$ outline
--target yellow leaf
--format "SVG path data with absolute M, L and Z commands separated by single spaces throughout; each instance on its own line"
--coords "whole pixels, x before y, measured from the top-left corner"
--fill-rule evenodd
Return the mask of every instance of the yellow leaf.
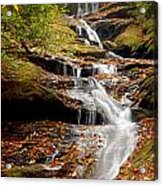
M 15 10 L 16 10 L 18 13 L 19 9 L 18 5 L 13 5 Z

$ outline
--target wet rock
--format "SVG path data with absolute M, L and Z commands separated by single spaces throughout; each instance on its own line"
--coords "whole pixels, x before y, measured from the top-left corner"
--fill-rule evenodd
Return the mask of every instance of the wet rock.
M 99 36 L 102 40 L 111 40 L 113 39 L 121 33 L 123 32 L 126 27 L 130 24 L 132 20 L 120 19 L 107 19 L 103 20 L 100 20 L 96 22 L 92 23 L 92 27 L 95 29 Z

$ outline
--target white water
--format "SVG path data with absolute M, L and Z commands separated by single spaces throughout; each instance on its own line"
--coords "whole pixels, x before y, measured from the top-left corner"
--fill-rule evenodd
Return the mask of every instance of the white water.
M 99 48 L 103 49 L 103 45 L 101 40 L 97 32 L 91 28 L 91 27 L 84 19 L 80 19 L 84 16 L 83 15 L 91 13 L 97 11 L 99 8 L 99 3 L 78 3 L 77 13 L 77 17 L 80 18 L 79 22 L 80 23 L 76 25 L 76 31 L 79 36 L 83 37 L 82 29 L 84 29 L 86 32 L 88 37 L 88 41 L 86 38 L 85 43 L 86 45 L 90 45 L 91 43 L 89 42 L 97 43 L 99 47 Z M 105 55 L 105 58 L 117 58 L 121 60 L 124 58 L 120 56 L 111 51 L 107 51 Z
M 111 64 L 112 65 L 102 64 L 95 64 L 94 63 L 93 68 L 97 69 L 99 74 L 112 74 L 116 75 L 117 73 L 117 67 L 115 65 Z
M 81 109 L 78 109 L 78 116 L 77 121 L 78 119 L 78 125 L 80 125 L 81 117 Z
M 78 116 L 77 121 L 78 125 L 82 124 L 83 119 L 82 116 L 82 109 L 87 110 L 84 120 L 86 124 L 91 125 L 96 124 L 97 113 L 102 116 L 104 125 L 99 126 L 97 131 L 93 131 L 93 128 L 90 127 L 88 134 L 89 135 L 94 132 L 101 136 L 103 140 L 103 147 L 97 151 L 97 157 L 98 161 L 96 165 L 95 171 L 91 178 L 104 179 L 113 179 L 119 174 L 119 170 L 122 165 L 127 159 L 134 149 L 136 145 L 137 141 L 137 128 L 136 123 L 132 123 L 132 118 L 130 106 L 130 101 L 125 94 L 120 103 L 108 95 L 105 89 L 97 80 L 93 78 L 89 78 L 90 87 L 80 90 L 79 87 L 83 86 L 80 80 L 81 74 L 81 68 L 76 66 L 72 68 L 73 72 L 73 76 L 77 76 L 76 87 L 71 90 L 67 90 L 70 96 L 76 100 L 80 100 L 83 104 L 81 109 L 78 109 Z M 98 35 L 84 20 L 80 19 L 79 21 L 79 25 L 77 25 L 77 33 L 82 37 L 82 28 L 86 31 L 89 41 L 97 43 L 100 48 L 104 48 Z M 98 73 L 117 74 L 117 68 L 115 65 L 95 64 L 94 67 L 98 69 Z M 121 57 L 111 52 L 106 53 L 106 57 L 113 57 L 117 58 L 122 59 Z M 82 7 L 79 2 L 78 17 L 80 17 L 83 13 Z M 67 66 L 65 63 L 63 69 L 64 75 L 67 75 Z M 83 142 L 79 140 L 78 143 L 81 146 L 87 146 Z M 86 4 L 86 11 L 89 12 L 89 8 Z M 93 12 L 96 8 L 92 6 L 92 10 Z M 89 143 L 93 143 L 90 140 Z
M 98 179 L 114 179 L 118 174 L 120 168 L 130 155 L 134 149 L 136 145 L 137 141 L 137 127 L 136 123 L 132 122 L 132 115 L 130 107 L 131 101 L 127 98 L 127 94 L 123 96 L 121 102 L 119 102 L 108 95 L 104 87 L 94 78 L 89 78 L 88 80 L 90 87 L 81 87 L 83 86 L 80 80 L 81 74 L 81 67 L 73 67 L 73 76 L 77 76 L 76 87 L 71 90 L 67 90 L 70 97 L 76 100 L 80 100 L 83 104 L 82 103 L 82 108 L 78 110 L 78 116 L 77 121 L 78 125 L 82 124 L 83 120 L 86 124 L 90 125 L 90 129 L 87 131 L 89 136 L 94 132 L 101 136 L 103 143 L 101 149 L 97 151 L 96 157 L 98 161 L 97 161 L 93 175 L 90 177 Z M 76 29 L 77 29 L 77 33 L 81 36 L 83 36 L 82 30 L 84 29 L 86 31 L 88 38 L 87 45 L 90 42 L 97 43 L 100 48 L 104 48 L 103 47 L 102 43 L 97 33 L 87 24 L 85 20 L 80 19 Z M 98 69 L 98 73 L 117 74 L 117 68 L 115 65 L 95 64 L 94 67 Z M 96 124 L 97 113 L 101 115 L 103 120 L 103 125 L 99 126 L 97 131 L 93 131 L 91 125 Z M 122 57 L 117 55 L 112 52 L 107 52 L 105 58 L 119 58 L 120 60 L 124 59 Z M 84 13 L 81 5 L 79 3 L 78 14 L 79 18 Z M 88 144 L 83 143 L 83 141 L 79 139 L 78 143 L 81 148 L 85 148 Z M 64 67 L 64 74 L 67 74 L 66 64 Z M 84 118 L 83 117 L 82 109 L 86 110 Z M 90 8 L 86 6 L 86 12 Z M 93 143 L 91 140 L 87 143 Z M 94 7 L 91 8 L 94 9 Z
M 104 141 L 104 143 L 103 147 L 98 153 L 99 160 L 96 166 L 95 172 L 93 176 L 92 175 L 93 178 L 102 179 L 114 179 L 118 174 L 121 166 L 127 159 L 134 149 L 136 145 L 137 141 L 137 129 L 135 124 L 131 122 L 127 122 L 123 121 L 124 122 L 120 124 L 122 125 L 111 125 L 105 126 L 101 129 L 102 133 L 102 137 Z
M 96 132 L 100 135 L 103 140 L 103 146 L 100 151 L 99 149 L 96 154 L 98 160 L 96 165 L 94 175 L 93 173 L 92 178 L 101 179 L 113 179 L 119 174 L 119 170 L 122 165 L 127 159 L 134 149 L 136 145 L 137 141 L 137 128 L 136 123 L 133 123 L 131 113 L 130 107 L 126 106 L 122 106 L 122 103 L 117 101 L 107 94 L 105 89 L 96 79 L 91 77 L 89 80 L 90 87 L 94 87 L 88 92 L 76 90 L 76 91 L 73 90 L 69 92 L 70 96 L 83 102 L 83 107 L 88 110 L 86 118 L 86 122 L 90 125 L 96 123 L 96 116 L 97 112 L 101 114 L 105 125 L 104 126 L 100 126 Z M 79 125 L 81 122 L 81 110 L 79 110 L 78 123 Z M 86 132 L 92 133 L 93 128 Z M 79 141 L 79 145 L 82 146 L 84 143 Z
M 82 8 L 81 3 L 78 3 L 77 16 L 78 17 L 82 17 L 83 13 L 83 12 Z
M 92 12 L 95 12 L 99 7 L 99 3 L 78 3 L 77 14 L 77 16 L 78 18 L 83 16 Z
M 73 66 L 72 69 L 72 75 L 75 77 L 80 78 L 81 74 L 81 68 L 77 66 Z
M 114 52 L 109 51 L 105 54 L 105 58 L 117 58 L 121 60 L 124 58 L 122 57 L 121 56 L 114 53 Z
M 127 159 L 134 149 L 136 145 L 137 141 L 137 128 L 136 123 L 132 123 L 132 116 L 130 106 L 132 102 L 127 98 L 128 92 L 122 97 L 121 102 L 119 102 L 108 95 L 104 87 L 95 79 L 95 78 L 91 77 L 87 80 L 90 87 L 85 87 L 85 89 L 78 89 L 79 84 L 82 86 L 81 82 L 78 84 L 77 82 L 76 89 L 68 90 L 69 96 L 77 100 L 82 101 L 83 105 L 81 109 L 78 110 L 78 115 L 77 122 L 79 126 L 82 120 L 89 125 L 97 124 L 96 123 L 97 112 L 102 116 L 104 126 L 100 126 L 96 132 L 100 135 L 103 141 L 103 147 L 99 150 L 98 150 L 96 155 L 98 160 L 96 165 L 94 175 L 93 173 L 92 178 L 101 179 L 113 179 L 119 174 L 119 170 L 122 165 Z M 101 69 L 101 73 L 118 73 L 114 66 L 100 65 L 97 67 Z M 81 71 L 80 67 L 74 67 L 73 71 L 73 75 L 80 77 Z M 86 109 L 84 121 L 82 114 L 82 109 Z M 67 67 L 68 66 L 64 65 L 64 74 L 67 75 Z M 80 147 L 80 139 L 78 143 Z
M 64 62 L 63 67 L 63 73 L 66 77 L 67 73 L 67 66 Z
M 77 78 L 80 78 L 81 74 L 81 68 L 79 67 L 77 67 Z
M 76 26 L 76 31 L 79 36 L 83 37 L 83 34 L 82 29 L 83 31 L 84 29 L 87 34 L 88 40 L 86 37 L 85 39 L 85 43 L 86 45 L 90 45 L 92 41 L 93 44 L 96 43 L 98 44 L 99 48 L 103 49 L 103 45 L 101 40 L 99 36 L 96 31 L 92 29 L 90 25 L 88 25 L 88 24 L 84 19 L 80 19 L 78 24 Z M 105 55 L 105 58 L 116 58 L 120 60 L 123 60 L 123 57 L 119 56 L 121 55 L 118 55 L 111 51 L 107 51 Z M 79 9 L 80 11 L 80 8 Z
M 127 97 L 129 94 L 130 93 L 126 93 L 124 94 L 126 95 L 122 96 L 121 101 L 122 105 L 131 106 L 133 102 L 128 99 Z
M 105 142 L 104 146 L 99 154 L 99 161 L 97 165 L 96 170 L 94 177 L 94 178 L 103 179 L 114 179 L 117 175 L 122 164 L 126 161 L 128 157 L 134 149 L 137 142 L 137 131 L 136 124 L 132 122 L 131 111 L 129 107 L 122 107 L 121 103 L 118 102 L 112 98 L 108 96 L 104 88 L 98 83 L 96 79 L 92 79 L 93 83 L 94 82 L 98 89 L 96 90 L 92 90 L 91 94 L 95 97 L 95 101 L 97 108 L 98 111 L 104 116 L 104 120 L 105 124 L 111 124 L 103 128 L 103 138 Z
M 79 21 L 79 25 L 77 25 L 77 28 L 79 36 L 82 36 L 82 29 L 84 29 L 86 31 L 88 38 L 90 42 L 93 42 L 98 44 L 99 48 L 103 48 L 102 42 L 101 41 L 97 33 L 89 26 L 85 20 L 81 19 Z
M 69 96 L 76 100 L 80 100 L 83 104 L 83 107 L 86 111 L 85 123 L 89 124 L 87 125 L 95 124 L 96 118 L 96 106 L 94 100 L 94 99 L 89 93 L 84 90 L 80 90 L 76 88 L 75 89 L 69 90 L 68 91 Z M 78 116 L 77 121 L 78 119 L 78 124 L 81 124 L 81 109 L 79 109 L 78 112 Z

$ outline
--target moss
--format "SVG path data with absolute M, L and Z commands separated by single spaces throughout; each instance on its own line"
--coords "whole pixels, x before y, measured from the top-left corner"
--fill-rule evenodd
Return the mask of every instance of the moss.
M 119 47 L 123 45 L 125 45 L 131 47 L 131 48 L 133 52 L 135 48 L 138 47 L 143 40 L 143 33 L 141 29 L 138 25 L 132 25 L 134 24 L 130 25 L 126 28 L 124 32 L 123 32 L 119 35 L 118 36 L 115 40 L 115 42 Z
M 137 155 L 133 157 L 133 160 L 131 157 L 133 165 L 132 166 L 136 168 L 139 168 L 141 164 L 145 161 L 149 160 L 153 160 L 153 150 L 155 143 L 153 139 L 150 140 L 145 143 L 147 144 L 142 147 Z
M 52 93 L 51 89 L 42 85 L 42 82 L 49 74 L 41 69 L 41 68 L 29 62 L 23 61 L 17 61 L 13 59 L 2 61 L 2 98 L 5 99 L 12 99 L 17 98 L 21 99 L 26 98 L 29 100 L 33 100 L 36 96 L 40 97 L 45 96 L 45 98 L 52 94 Z M 55 93 L 53 90 L 53 94 Z
M 7 170 L 5 174 L 8 176 L 6 177 L 34 177 L 40 175 L 43 170 L 43 167 L 41 165 L 37 164 L 34 165 L 22 167 L 18 167 L 16 166 L 9 170 Z
M 6 76 L 10 76 L 15 80 L 21 81 L 24 82 L 32 80 L 37 80 L 41 74 L 41 69 L 29 62 L 19 61 L 9 60 L 11 61 L 6 61 L 2 62 L 2 78 L 5 78 Z
M 99 58 L 101 58 L 105 56 L 105 52 L 106 52 L 105 50 L 98 48 L 100 47 L 95 46 L 91 45 L 93 46 L 88 46 L 83 44 L 77 43 L 73 43 L 75 44 L 67 45 L 65 48 L 66 51 L 71 51 L 69 50 L 73 51 L 74 55 L 76 55 L 80 57 L 81 56 L 91 56 Z

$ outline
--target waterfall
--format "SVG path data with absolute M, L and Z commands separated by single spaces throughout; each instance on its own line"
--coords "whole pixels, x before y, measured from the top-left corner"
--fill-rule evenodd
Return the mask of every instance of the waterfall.
M 77 121 L 78 119 L 78 125 L 80 125 L 81 121 L 81 109 L 78 109 L 78 116 Z
M 77 122 L 78 120 L 78 125 L 82 124 L 81 121 L 85 121 L 86 124 L 91 125 L 96 124 L 96 117 L 97 113 L 101 115 L 103 122 L 104 126 L 99 127 L 95 134 L 98 134 L 102 140 L 103 143 L 101 148 L 97 151 L 96 155 L 97 161 L 95 166 L 94 173 L 92 173 L 91 178 L 102 179 L 113 179 L 119 174 L 119 170 L 122 165 L 127 159 L 133 151 L 136 145 L 137 141 L 137 127 L 136 123 L 132 122 L 132 115 L 131 110 L 129 106 L 130 105 L 128 100 L 123 104 L 124 100 L 120 102 L 109 96 L 104 88 L 95 78 L 91 77 L 86 80 L 88 80 L 88 87 L 81 85 L 85 87 L 75 88 L 77 89 L 68 90 L 69 96 L 77 100 L 79 100 L 83 103 L 81 109 L 78 109 L 78 115 Z M 79 146 L 85 148 L 85 144 L 79 140 L 78 143 Z M 92 133 L 93 128 L 88 129 L 88 135 Z M 85 110 L 85 114 L 83 113 L 83 109 Z M 126 99 L 127 93 L 124 96 Z
M 109 68 L 110 75 L 111 74 L 117 74 L 117 67 L 115 65 L 111 64 Z
M 81 68 L 79 66 L 77 69 L 77 78 L 80 78 L 81 74 Z
M 82 69 L 81 68 L 77 66 L 73 66 L 72 69 L 72 76 L 79 78 L 81 77 L 81 71 Z
M 104 121 L 105 124 L 109 124 L 111 125 L 106 125 L 104 129 L 103 130 L 103 134 L 102 136 L 105 142 L 105 144 L 99 153 L 99 161 L 96 166 L 96 171 L 94 177 L 93 175 L 94 178 L 103 179 L 114 179 L 117 175 L 122 164 L 126 161 L 128 157 L 134 149 L 136 145 L 137 141 L 137 129 L 136 124 L 132 122 L 131 109 L 128 107 L 123 107 L 120 102 L 117 101 L 112 98 L 108 95 L 107 94 L 104 88 L 96 79 L 92 78 L 91 79 L 97 88 L 97 89 L 92 90 L 91 93 L 93 96 L 95 101 L 97 112 L 101 113 L 103 117 Z
M 104 126 L 104 128 L 100 131 L 102 131 L 102 135 L 101 135 L 104 141 L 104 144 L 102 149 L 98 152 L 99 158 L 99 160 L 96 166 L 94 175 L 91 177 L 98 179 L 113 179 L 118 175 L 119 171 L 119 170 L 122 165 L 127 159 L 134 149 L 136 145 L 137 141 L 137 128 L 135 124 L 129 122 L 128 124 L 124 122 L 122 125 L 114 125 Z
M 99 3 L 78 3 L 77 12 L 77 16 L 78 18 L 84 16 L 86 14 L 92 13 L 96 11 L 99 7 Z
M 67 75 L 67 66 L 64 62 L 63 67 L 63 74 L 66 75 Z
M 92 26 L 88 25 L 88 24 L 84 19 L 80 19 L 78 24 L 76 26 L 76 32 L 79 36 L 84 38 L 86 39 L 84 40 L 86 41 L 85 42 L 86 45 L 90 45 L 92 41 L 93 44 L 98 44 L 99 48 L 103 49 L 103 45 L 101 40 L 97 32 L 90 27 Z M 116 58 L 120 60 L 123 60 L 123 57 L 119 56 L 121 55 L 118 55 L 111 51 L 107 51 L 105 55 L 105 58 Z M 84 32 L 83 34 L 83 29 L 86 32 L 87 36 L 87 38 L 85 38 Z
M 83 13 L 82 7 L 80 2 L 79 4 L 78 2 L 77 15 L 78 19 L 80 17 L 82 17 Z
M 121 101 L 122 105 L 126 105 L 131 106 L 133 102 L 128 99 L 127 96 L 129 95 L 128 91 L 127 94 L 126 92 L 124 96 L 122 96 Z
M 88 38 L 90 42 L 93 42 L 98 44 L 99 48 L 103 48 L 102 42 L 101 41 L 98 35 L 95 30 L 94 30 L 89 26 L 85 20 L 81 19 L 79 21 L 79 25 L 77 25 L 77 28 L 79 36 L 82 36 L 82 29 L 84 29 L 86 31 Z
M 116 75 L 117 73 L 117 69 L 116 65 L 110 64 L 112 65 L 102 64 L 95 64 L 94 63 L 93 68 L 97 69 L 98 73 L 100 74 L 104 73 L 105 74 L 111 74 Z
M 89 4 L 87 3 L 85 3 L 85 12 L 88 13 L 89 13 Z
M 76 76 L 75 69 L 74 65 L 72 68 L 72 76 Z
M 76 33 L 80 36 L 82 36 L 82 27 L 80 25 L 76 25 Z
M 86 122 L 88 125 L 92 125 L 95 124 L 96 120 L 96 111 L 92 110 L 91 110 L 87 112 L 86 115 Z
M 87 39 L 84 40 L 85 45 L 88 45 L 89 47 L 90 43 L 88 39 Z
M 80 19 L 84 16 L 83 15 L 91 13 L 97 11 L 99 7 L 99 3 L 78 3 L 77 12 L 77 18 L 80 18 L 79 22 L 80 23 L 76 25 L 76 33 L 80 36 L 86 39 L 85 36 L 85 35 L 82 30 L 83 28 L 87 34 L 88 39 L 89 40 L 85 40 L 85 44 L 87 45 L 92 44 L 89 42 L 92 42 L 94 44 L 98 44 L 99 48 L 103 49 L 103 45 L 101 41 L 97 32 L 91 28 L 84 19 Z M 124 58 L 120 56 L 111 51 L 107 51 L 105 55 L 105 58 L 116 58 L 121 60 Z
M 105 58 L 116 58 L 122 60 L 123 60 L 123 57 L 114 53 L 115 52 L 109 51 L 105 54 Z
M 93 2 L 91 5 L 92 11 L 93 13 L 95 11 L 95 7 Z
M 120 114 L 125 114 L 125 112 L 129 112 L 128 113 L 131 111 L 125 110 L 129 108 L 124 108 L 121 104 L 121 103 L 113 99 L 112 97 L 108 96 L 103 86 L 99 83 L 97 81 L 95 78 L 91 78 L 91 79 L 97 88 L 98 89 L 93 89 L 91 92 L 92 95 L 95 99 L 95 103 L 96 103 L 98 108 L 97 109 L 101 114 L 105 113 L 105 119 L 108 123 L 109 122 L 116 124 L 119 124 L 120 120 L 119 118 Z
M 87 110 L 88 114 L 86 117 L 88 117 L 88 119 L 86 119 L 86 123 L 91 124 L 92 120 L 94 121 L 96 119 L 92 119 L 95 114 L 93 112 L 97 112 L 101 114 L 103 118 L 105 124 L 109 124 L 120 125 L 124 123 L 122 122 L 127 122 L 125 123 L 131 122 L 132 118 L 131 117 L 131 111 L 127 104 L 128 103 L 124 104 L 120 102 L 119 102 L 108 95 L 105 89 L 95 78 L 91 77 L 88 80 L 89 83 L 89 87 L 85 90 L 81 87 L 80 86 L 81 90 L 77 89 L 68 90 L 69 96 L 70 96 L 74 99 L 76 99 L 82 101 L 84 110 Z

